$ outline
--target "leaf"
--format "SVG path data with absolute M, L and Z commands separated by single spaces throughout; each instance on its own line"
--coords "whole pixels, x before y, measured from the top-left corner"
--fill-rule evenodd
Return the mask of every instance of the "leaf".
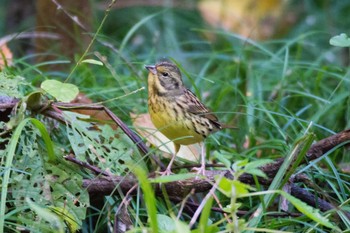
M 268 159 L 258 159 L 260 160 L 253 161 L 246 164 L 243 169 L 245 173 L 250 173 L 248 174 L 254 175 L 265 178 L 267 178 L 266 174 L 261 170 L 260 171 L 259 167 L 263 166 L 272 162 L 272 160 Z
M 246 173 L 257 176 L 264 178 L 268 178 L 264 172 L 262 170 L 258 169 L 250 169 L 246 171 Z
M 219 182 L 218 184 L 218 188 L 220 192 L 221 192 L 228 197 L 232 197 L 232 195 L 234 195 L 238 197 L 242 196 L 250 192 L 248 191 L 250 190 L 254 190 L 252 187 L 237 180 L 231 180 L 225 177 L 221 177 Z M 233 190 L 236 193 L 232 193 Z M 234 186 L 234 190 L 233 188 Z
M 133 125 L 138 133 L 144 137 L 147 141 L 156 147 L 160 150 L 170 155 L 174 154 L 174 144 L 154 126 L 150 118 L 150 114 L 142 114 L 138 115 L 134 114 L 130 114 L 133 122 Z M 201 149 L 198 144 L 192 144 L 194 145 L 182 146 L 176 156 L 190 161 L 198 161 L 200 157 Z
M 210 197 L 205 204 L 203 210 L 202 210 L 198 228 L 199 228 L 200 232 L 209 232 L 207 228 L 209 224 L 210 218 L 211 208 L 213 204 L 213 196 L 210 196 Z
M 103 170 L 108 171 L 116 175 L 125 175 L 129 170 L 128 164 L 137 164 L 145 169 L 147 168 L 145 163 L 137 147 L 125 133 L 119 128 L 115 131 L 108 125 L 99 126 L 99 130 L 93 130 L 93 124 L 81 119 L 87 119 L 90 117 L 85 115 L 67 111 L 62 112 L 66 120 L 70 122 L 70 125 L 67 125 L 67 135 L 75 155 L 78 159 L 85 162 L 90 161 Z
M 13 203 L 16 208 L 20 208 L 28 204 L 25 198 L 30 197 L 33 202 L 37 203 L 41 206 L 53 206 L 59 209 L 65 209 L 73 221 L 81 227 L 82 221 L 85 217 L 86 211 L 89 201 L 87 190 L 82 188 L 82 177 L 77 170 L 77 166 L 60 159 L 56 158 L 50 137 L 43 124 L 39 121 L 35 119 L 27 118 L 18 125 L 12 138 L 7 152 L 6 167 L 9 167 L 6 171 L 3 182 L 2 194 L 6 194 L 7 187 L 10 186 Z M 40 223 L 30 211 L 22 212 L 20 216 L 32 221 L 31 227 L 36 228 L 41 227 Z M 46 150 L 41 149 L 41 137 L 45 143 Z M 6 195 L 2 195 L 1 204 L 6 202 Z M 9 176 L 11 170 L 10 166 L 15 167 L 16 171 Z M 13 159 L 13 154 L 16 151 L 16 160 Z M 63 150 L 55 150 L 57 154 Z M 0 209 L 2 215 L 5 211 Z M 16 149 L 16 144 L 21 146 Z M 27 123 L 29 120 L 33 125 Z M 62 155 L 56 157 L 62 158 Z M 2 224 L 0 217 L 0 225 Z
M 42 94 L 44 94 L 40 91 L 36 91 L 31 93 L 26 96 L 25 101 L 27 103 L 27 107 L 32 110 L 38 110 L 41 106 L 42 108 L 41 102 Z
M 286 19 L 286 17 L 280 17 L 285 13 L 286 9 L 284 1 L 274 0 L 263 0 L 265 1 L 247 0 L 242 1 L 236 0 L 223 1 L 213 0 L 203 0 L 198 2 L 198 8 L 203 18 L 210 24 L 215 27 L 219 25 L 228 31 L 234 32 L 249 38 L 261 40 L 264 39 L 269 38 L 277 33 L 277 29 L 281 25 L 285 26 L 292 23 Z M 250 28 L 255 28 L 254 33 Z M 267 17 L 269 19 L 267 24 L 266 21 Z
M 83 63 L 87 63 L 97 65 L 103 66 L 103 63 L 100 61 L 92 59 L 86 59 L 81 62 Z
M 49 206 L 48 208 L 63 220 L 66 224 L 69 229 L 70 230 L 68 231 L 73 233 L 77 232 L 80 227 L 79 226 L 75 220 L 74 222 L 75 217 L 71 214 L 69 213 L 68 209 L 64 207 L 65 208 L 53 206 Z
M 13 56 L 11 50 L 8 48 L 6 44 L 2 44 L 1 46 L 0 44 L 0 70 L 4 68 L 4 67 L 11 66 L 13 63 Z
M 169 232 L 173 232 L 176 228 L 175 223 L 173 219 L 166 215 L 161 214 L 157 214 L 158 227 L 160 232 L 163 233 Z
M 55 80 L 46 80 L 41 84 L 41 88 L 54 97 L 59 101 L 65 102 L 69 102 L 75 99 L 78 94 L 79 94 L 79 90 L 78 87 L 72 84 L 68 83 L 63 83 L 59 81 Z
M 280 194 L 286 198 L 289 202 L 293 204 L 297 210 L 304 214 L 311 219 L 319 224 L 327 227 L 332 229 L 336 229 L 337 227 L 331 223 L 328 219 L 321 215 L 318 210 L 308 205 L 304 202 L 283 191 L 279 191 Z
M 177 233 L 189 233 L 191 232 L 190 229 L 189 225 L 181 221 L 177 220 L 175 220 L 176 232 Z
M 165 183 L 188 179 L 193 178 L 197 176 L 197 174 L 189 173 L 186 173 L 182 174 L 177 174 L 165 176 L 161 176 L 156 178 L 150 179 L 150 182 L 153 183 Z
M 297 167 L 311 146 L 314 139 L 314 135 L 306 133 L 306 134 L 299 138 L 295 143 L 294 147 L 290 151 L 288 155 L 284 159 L 284 161 L 278 171 L 268 189 L 270 191 L 278 190 L 282 188 L 286 183 L 290 177 L 295 171 Z M 265 195 L 262 202 L 259 205 L 259 206 L 248 223 L 249 227 L 254 228 L 260 224 L 262 216 L 263 211 L 271 205 L 277 192 L 273 192 Z
M 32 201 L 27 197 L 26 196 L 26 201 L 31 209 L 41 218 L 50 223 L 50 225 L 52 228 L 53 232 L 65 233 L 64 232 L 64 224 L 60 217 L 53 213 L 48 209 L 40 206 L 35 203 Z
M 329 43 L 334 46 L 343 47 L 350 47 L 350 38 L 346 35 L 348 34 L 342 33 L 339 35 L 335 36 L 330 39 Z
M 20 76 L 16 76 L 10 75 L 4 72 L 0 72 L 0 90 L 1 96 L 7 96 L 20 98 L 23 97 L 22 93 L 18 90 L 20 90 L 20 84 L 26 83 L 24 82 L 24 78 Z
M 245 169 L 246 172 L 249 172 L 250 169 L 253 169 L 258 168 L 265 165 L 273 162 L 273 160 L 269 159 L 260 159 L 255 161 L 249 162 L 250 163 L 246 164 Z

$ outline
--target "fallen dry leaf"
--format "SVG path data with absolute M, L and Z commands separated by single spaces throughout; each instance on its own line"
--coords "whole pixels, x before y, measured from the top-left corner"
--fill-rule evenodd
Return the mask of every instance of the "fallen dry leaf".
M 172 141 L 171 141 L 159 131 L 155 127 L 152 122 L 149 114 L 142 114 L 138 115 L 131 113 L 131 117 L 133 122 L 133 125 L 138 133 L 144 137 L 148 142 L 167 154 L 170 157 L 174 152 L 174 145 Z M 185 146 L 181 146 L 180 150 L 177 155 L 179 157 L 191 161 L 199 161 L 201 150 L 199 143 L 191 145 Z
M 71 109 L 71 111 L 86 115 L 88 115 L 94 119 L 102 123 L 106 123 L 110 125 L 113 129 L 117 129 L 117 125 L 113 122 L 106 112 L 102 111 L 104 110 L 83 109 Z M 72 103 L 84 105 L 84 104 L 88 105 L 92 105 L 93 103 L 93 101 L 87 97 L 84 93 L 79 93 L 77 97 L 72 101 L 70 102 Z
M 289 25 L 293 19 L 292 15 L 286 14 L 285 9 L 285 1 L 275 0 L 243 0 L 203 0 L 199 2 L 198 7 L 204 19 L 210 24 L 215 27 L 218 26 L 230 31 L 235 32 L 248 38 L 259 40 L 270 38 L 278 32 L 281 26 L 285 27 L 288 23 Z
M 12 61 L 13 57 L 12 53 L 9 48 L 8 48 L 6 44 L 2 44 L 1 46 L 0 44 L 0 70 L 7 66 L 11 66 L 13 64 Z

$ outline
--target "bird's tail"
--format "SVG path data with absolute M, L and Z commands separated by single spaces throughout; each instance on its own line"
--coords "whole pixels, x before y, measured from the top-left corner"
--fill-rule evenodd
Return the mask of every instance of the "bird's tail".
M 221 128 L 224 129 L 237 129 L 235 130 L 239 129 L 239 128 L 232 125 L 229 125 L 220 123 Z

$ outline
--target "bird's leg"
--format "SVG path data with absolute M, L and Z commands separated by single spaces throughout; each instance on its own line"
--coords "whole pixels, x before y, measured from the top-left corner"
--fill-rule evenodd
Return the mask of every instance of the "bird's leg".
M 171 169 L 173 163 L 175 159 L 176 155 L 180 148 L 180 145 L 176 144 L 174 144 L 175 148 L 174 154 L 173 154 L 171 159 L 167 167 L 164 171 L 158 173 L 161 174 L 159 175 L 166 176 L 172 174 Z
M 202 142 L 200 143 L 201 147 L 201 166 L 199 168 L 195 168 L 192 170 L 196 170 L 196 171 L 198 175 L 201 175 L 205 176 L 205 159 L 206 155 L 205 150 L 205 146 L 204 142 Z

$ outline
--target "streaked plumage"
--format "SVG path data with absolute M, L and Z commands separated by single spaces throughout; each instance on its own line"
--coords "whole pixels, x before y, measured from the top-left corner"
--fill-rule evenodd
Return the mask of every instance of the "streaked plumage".
M 153 66 L 145 66 L 149 70 L 148 83 L 148 103 L 149 111 L 153 124 L 167 137 L 175 143 L 175 154 L 177 153 L 181 145 L 187 145 L 197 143 L 203 141 L 208 135 L 217 131 L 223 128 L 222 124 L 218 122 L 218 118 L 205 107 L 193 93 L 184 86 L 181 76 L 181 72 L 176 65 L 168 61 L 162 61 Z M 170 167 L 173 160 L 172 160 L 168 167 L 166 174 L 170 173 Z

